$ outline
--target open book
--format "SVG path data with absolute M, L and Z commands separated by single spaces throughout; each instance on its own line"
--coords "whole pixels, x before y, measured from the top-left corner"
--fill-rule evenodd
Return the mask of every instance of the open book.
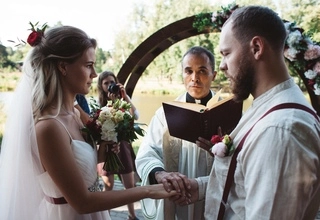
M 238 103 L 233 100 L 233 96 L 220 100 L 220 91 L 209 100 L 206 106 L 200 104 L 180 102 L 181 101 L 171 101 L 162 103 L 170 135 L 182 139 L 195 143 L 199 136 L 210 140 L 212 136 L 218 133 L 218 127 L 221 127 L 222 133 L 225 134 L 229 134 L 237 125 L 242 115 L 243 102 Z

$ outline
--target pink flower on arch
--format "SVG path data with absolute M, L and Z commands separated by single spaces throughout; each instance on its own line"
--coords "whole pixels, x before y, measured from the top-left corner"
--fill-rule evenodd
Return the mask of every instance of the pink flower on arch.
M 304 54 L 304 59 L 307 60 L 312 60 L 316 59 L 320 57 L 320 46 L 318 45 L 310 44 L 309 43 L 308 48 Z

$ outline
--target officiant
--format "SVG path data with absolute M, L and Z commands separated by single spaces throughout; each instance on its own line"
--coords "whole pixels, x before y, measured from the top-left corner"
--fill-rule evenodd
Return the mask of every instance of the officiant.
M 148 130 L 145 136 L 137 154 L 136 161 L 137 171 L 142 181 L 142 185 L 150 185 L 158 183 L 162 183 L 166 189 L 174 189 L 179 190 L 186 196 L 186 187 L 190 186 L 189 178 L 194 178 L 202 176 L 207 176 L 210 172 L 214 158 L 207 152 L 198 147 L 194 143 L 170 136 L 163 109 L 161 106 L 155 113 L 148 127 Z M 214 94 L 211 88 L 211 84 L 214 80 L 216 75 L 214 54 L 204 47 L 196 46 L 189 49 L 184 55 L 182 59 L 182 76 L 186 91 L 175 99 L 184 102 L 207 104 Z M 146 199 L 141 202 L 143 213 L 146 219 L 168 220 L 173 219 L 185 219 L 183 220 L 203 219 L 204 207 L 204 201 L 200 201 L 192 205 L 181 207 L 168 200 L 152 200 Z M 193 120 L 187 118 L 184 120 Z

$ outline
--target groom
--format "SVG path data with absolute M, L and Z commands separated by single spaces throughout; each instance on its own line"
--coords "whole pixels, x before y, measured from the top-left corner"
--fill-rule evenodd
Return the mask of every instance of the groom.
M 205 199 L 205 219 L 314 219 L 319 208 L 320 196 L 320 127 L 319 118 L 306 98 L 289 74 L 283 55 L 286 36 L 286 32 L 283 22 L 275 12 L 268 8 L 257 6 L 249 6 L 235 10 L 223 26 L 220 37 L 220 51 L 223 57 L 220 68 L 229 79 L 231 88 L 237 100 L 245 100 L 251 94 L 254 99 L 252 105 L 245 113 L 237 126 L 231 134 L 234 146 L 238 148 L 233 155 L 224 157 L 216 157 L 209 177 L 192 179 L 192 189 L 188 192 L 192 193 L 192 202 Z M 209 141 L 199 138 L 198 145 L 203 147 L 210 146 Z M 179 204 L 189 204 L 189 200 L 181 201 L 180 199 Z

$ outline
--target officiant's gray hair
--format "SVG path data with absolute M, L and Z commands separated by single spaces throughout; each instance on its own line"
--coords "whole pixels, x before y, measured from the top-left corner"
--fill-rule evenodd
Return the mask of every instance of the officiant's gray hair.
M 212 52 L 205 48 L 200 46 L 195 46 L 193 47 L 192 47 L 183 55 L 182 60 L 183 60 L 185 56 L 189 54 L 198 55 L 204 54 L 208 57 L 210 62 L 210 66 L 212 67 L 212 72 L 216 71 L 215 70 L 215 61 L 214 54 Z

